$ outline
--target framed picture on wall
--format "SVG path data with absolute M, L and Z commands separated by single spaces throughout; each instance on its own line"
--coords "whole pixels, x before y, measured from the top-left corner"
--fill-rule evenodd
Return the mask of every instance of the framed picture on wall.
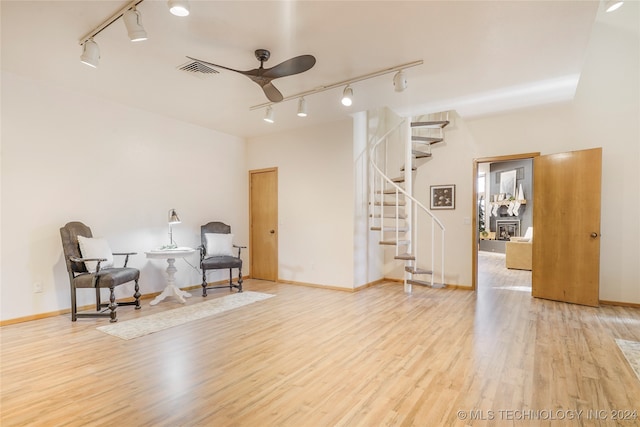
M 516 170 L 513 170 L 500 173 L 500 193 L 506 195 L 515 196 L 516 182 L 517 178 L 517 174 Z
M 430 200 L 430 209 L 434 210 L 437 209 L 455 209 L 455 185 L 437 185 L 430 187 L 430 191 L 431 195 Z

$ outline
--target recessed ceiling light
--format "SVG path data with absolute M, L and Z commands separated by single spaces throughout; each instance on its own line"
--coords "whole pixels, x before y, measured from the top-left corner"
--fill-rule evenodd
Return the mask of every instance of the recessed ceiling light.
M 622 6 L 624 1 L 625 0 L 606 0 L 605 5 L 605 11 L 607 12 L 611 12 L 616 10 Z
M 176 16 L 184 17 L 189 15 L 190 11 L 190 6 L 188 0 L 169 0 L 168 3 L 169 9 L 172 14 Z

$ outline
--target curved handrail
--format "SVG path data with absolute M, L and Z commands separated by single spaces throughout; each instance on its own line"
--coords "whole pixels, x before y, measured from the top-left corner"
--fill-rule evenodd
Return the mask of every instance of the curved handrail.
M 398 191 L 402 193 L 414 202 L 433 219 L 439 226 L 445 232 L 445 228 L 441 221 L 434 215 L 432 211 L 422 204 L 419 200 L 415 199 L 412 195 L 408 194 L 404 189 L 391 180 L 388 176 L 383 173 L 381 169 L 377 166 L 374 160 L 375 158 L 375 151 L 378 145 L 384 141 L 389 135 L 403 124 L 407 120 L 405 119 L 400 123 L 390 130 L 388 131 L 374 143 L 370 151 L 370 160 L 373 167 L 382 177 L 386 182 L 390 184 Z

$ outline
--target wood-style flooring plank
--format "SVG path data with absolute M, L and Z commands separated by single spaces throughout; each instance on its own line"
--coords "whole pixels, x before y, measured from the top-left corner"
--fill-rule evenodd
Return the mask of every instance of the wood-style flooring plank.
M 504 269 L 504 255 L 480 253 L 478 291 L 413 287 L 413 294 L 406 294 L 398 283 L 385 283 L 353 293 L 252 280 L 245 281 L 245 289 L 277 295 L 272 298 L 126 342 L 94 329 L 109 322 L 105 319 L 80 319 L 73 324 L 68 315 L 5 326 L 0 329 L 0 425 L 4 426 L 379 426 L 476 426 L 509 425 L 544 426 L 638 426 L 638 419 L 612 422 L 610 410 L 640 410 L 640 383 L 613 341 L 618 338 L 640 342 L 640 309 L 608 306 L 593 308 L 531 298 L 531 272 Z M 584 410 L 582 419 L 555 421 L 537 419 L 513 420 L 514 411 L 572 411 Z M 141 311 L 122 306 L 118 311 L 120 322 L 183 306 L 170 298 L 151 308 L 146 300 Z M 588 411 L 609 415 L 608 419 L 587 419 Z M 212 292 L 208 299 L 229 295 L 225 289 Z M 190 305 L 203 301 L 196 293 L 186 301 Z

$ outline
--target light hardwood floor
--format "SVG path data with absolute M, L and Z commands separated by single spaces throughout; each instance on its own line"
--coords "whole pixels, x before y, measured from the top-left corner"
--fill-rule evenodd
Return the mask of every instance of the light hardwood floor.
M 614 343 L 615 337 L 640 342 L 640 309 L 608 306 L 592 308 L 535 299 L 530 296 L 530 273 L 504 269 L 502 255 L 481 255 L 478 292 L 416 287 L 409 296 L 398 283 L 386 283 L 353 293 L 250 280 L 245 281 L 246 289 L 278 295 L 273 298 L 127 342 L 94 329 L 108 319 L 81 319 L 73 324 L 67 315 L 1 327 L 1 426 L 13 426 L 414 426 L 515 425 L 519 426 L 600 425 L 638 426 L 640 420 L 612 421 L 612 410 L 640 410 L 640 382 Z M 120 321 L 182 306 L 169 298 L 152 308 L 146 299 L 140 312 L 124 306 L 118 310 Z M 228 295 L 228 290 L 212 291 L 208 298 Z M 196 291 L 187 304 L 203 301 Z

